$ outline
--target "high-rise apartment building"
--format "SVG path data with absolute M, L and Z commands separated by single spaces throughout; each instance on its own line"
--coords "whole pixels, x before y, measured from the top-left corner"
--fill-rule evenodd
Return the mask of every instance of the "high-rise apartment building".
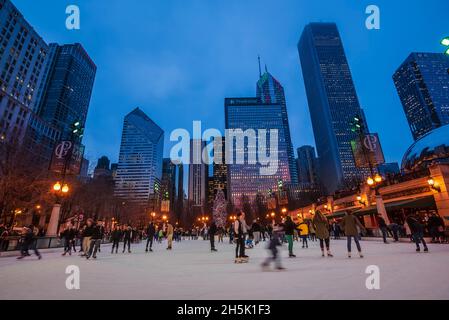
M 393 76 L 394 82 L 413 136 L 415 141 L 434 129 L 444 125 L 449 124 L 449 56 L 441 53 L 417 53 L 415 52 L 410 54 L 406 60 L 400 66 Z

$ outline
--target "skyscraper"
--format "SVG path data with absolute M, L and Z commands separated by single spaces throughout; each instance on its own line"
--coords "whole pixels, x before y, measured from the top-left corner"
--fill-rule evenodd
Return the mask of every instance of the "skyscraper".
M 227 179 L 228 167 L 226 163 L 225 155 L 226 153 L 225 142 L 225 138 L 221 136 L 222 142 L 222 151 L 221 156 L 222 154 L 221 164 L 220 161 L 214 161 L 213 168 L 213 178 L 212 176 L 213 184 L 214 197 L 215 199 L 216 191 L 220 189 L 222 189 L 226 196 L 227 190 Z
M 297 163 L 298 169 L 299 183 L 302 184 L 318 185 L 319 181 L 318 169 L 318 160 L 315 153 L 315 148 L 311 146 L 303 146 L 297 149 L 298 158 Z
M 357 140 L 358 134 L 352 131 L 350 124 L 356 116 L 362 116 L 362 111 L 358 99 L 350 70 L 337 26 L 333 23 L 311 23 L 305 27 L 298 45 L 298 49 L 300 58 L 314 134 L 319 159 L 320 175 L 323 179 L 323 183 L 328 192 L 332 193 L 346 184 L 353 184 L 370 175 L 370 170 L 366 168 L 356 168 L 350 141 Z
M 175 207 L 176 191 L 176 176 L 177 166 L 172 162 L 170 158 L 164 158 L 163 161 L 162 179 L 161 184 L 161 188 L 163 200 L 169 200 L 169 212 L 174 212 Z
M 180 164 L 177 164 L 176 177 L 177 188 L 176 207 L 175 212 L 177 216 L 177 220 L 179 221 L 183 219 L 184 213 L 184 205 L 185 199 L 184 194 L 185 196 L 184 187 L 184 166 L 182 163 L 178 163 Z
M 44 75 L 44 67 L 48 60 L 48 55 L 49 49 L 47 45 L 12 3 L 8 0 L 4 1 L 0 1 L 0 135 L 6 139 L 21 142 L 25 135 L 26 130 L 31 114 L 35 110 L 38 99 L 38 89 L 42 83 Z M 53 128 L 49 128 L 47 133 L 57 135 Z M 34 122 L 41 126 L 47 125 L 37 119 Z
M 97 165 L 94 170 L 94 176 L 93 174 L 94 179 L 103 178 L 111 178 L 112 176 L 112 172 L 110 168 L 110 161 L 108 157 L 104 156 L 102 156 L 102 157 L 98 159 Z
M 394 82 L 411 130 L 413 136 L 415 141 L 434 129 L 449 123 L 449 56 L 438 53 L 411 53 L 398 69 L 393 76 Z
M 48 122 L 56 126 L 61 132 L 63 139 L 70 139 L 72 123 L 79 121 L 84 128 L 86 120 L 96 72 L 96 66 L 80 43 L 73 44 L 61 45 L 52 43 L 49 47 L 49 54 L 50 58 L 46 67 L 46 73 L 45 80 L 39 90 L 40 99 L 37 111 L 38 115 Z
M 251 205 L 255 200 L 258 193 L 266 195 L 269 190 L 277 191 L 278 181 L 281 180 L 286 184 L 291 182 L 291 177 L 289 168 L 288 145 L 285 138 L 285 127 L 283 119 L 283 111 L 284 107 L 280 103 L 274 104 L 262 103 L 260 99 L 256 97 L 254 98 L 225 98 L 225 113 L 226 129 L 240 129 L 244 132 L 249 129 L 255 130 L 264 129 L 268 131 L 273 129 L 278 131 L 278 150 L 269 150 L 270 153 L 276 152 L 278 160 L 278 167 L 276 172 L 271 175 L 261 175 L 260 170 L 261 166 L 260 163 L 254 164 L 249 164 L 247 159 L 249 152 L 245 157 L 245 164 L 228 163 L 228 198 L 237 208 L 242 208 L 247 200 Z M 234 155 L 242 152 L 249 151 L 248 145 L 248 141 L 245 142 L 243 148 L 236 145 L 235 139 L 231 140 L 226 139 L 227 151 L 230 147 Z M 257 136 L 256 139 L 257 144 L 254 152 L 258 153 L 260 147 L 259 142 L 261 137 Z M 266 142 L 270 141 L 267 137 Z
M 273 77 L 268 71 L 265 67 L 265 74 L 260 73 L 260 78 L 257 83 L 256 94 L 262 103 L 271 104 L 279 104 L 282 108 L 282 118 L 285 136 L 283 137 L 287 146 L 288 162 L 291 179 L 291 183 L 298 183 L 298 174 L 294 154 L 293 146 L 291 140 L 290 130 L 284 89 L 280 82 Z M 259 60 L 259 71 L 260 69 L 260 58 Z
M 122 198 L 144 206 L 148 204 L 150 200 L 156 201 L 160 192 L 160 186 L 162 175 L 162 167 L 164 131 L 141 110 L 138 107 L 125 117 L 121 142 L 119 160 L 115 181 L 115 195 Z
M 188 198 L 191 209 L 191 214 L 203 214 L 207 200 L 208 176 L 208 165 L 202 160 L 202 152 L 206 146 L 206 142 L 198 139 L 192 139 L 190 142 L 190 159 L 188 179 Z

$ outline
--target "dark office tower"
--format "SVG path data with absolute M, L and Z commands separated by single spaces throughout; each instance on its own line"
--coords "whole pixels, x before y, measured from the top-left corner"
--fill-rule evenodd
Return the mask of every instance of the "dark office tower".
M 335 23 L 311 23 L 305 27 L 298 45 L 298 49 L 302 67 L 303 74 L 319 161 L 320 175 L 324 179 L 323 183 L 328 192 L 332 193 L 341 187 L 352 185 L 370 175 L 369 169 L 362 168 L 356 168 L 355 162 L 350 142 L 357 139 L 357 134 L 352 131 L 350 124 L 354 117 L 362 114 L 355 88 L 338 29 Z
M 119 160 L 115 181 L 115 195 L 120 198 L 126 199 L 140 205 L 146 206 L 151 205 L 146 208 L 157 209 L 157 202 L 160 198 L 160 186 L 162 175 L 162 163 L 163 153 L 164 131 L 143 112 L 138 107 L 125 117 L 121 142 Z
M 287 145 L 288 155 L 289 171 L 290 169 L 291 181 L 293 183 L 298 183 L 298 175 L 295 160 L 293 146 L 291 140 L 287 109 L 285 96 L 284 89 L 280 83 L 270 74 L 266 68 L 265 74 L 260 74 L 260 78 L 257 84 L 257 96 L 261 101 L 262 103 L 271 104 L 277 104 L 281 105 L 282 109 L 282 121 L 283 121 L 285 137 L 283 137 Z
M 98 159 L 97 165 L 94 170 L 94 179 L 103 178 L 111 178 L 112 176 L 112 172 L 110 168 L 110 161 L 107 156 L 102 156 L 102 157 Z
M 227 151 L 232 150 L 233 158 L 228 165 L 228 177 L 227 181 L 228 195 L 228 200 L 232 202 L 235 207 L 242 208 L 249 203 L 252 205 L 255 201 L 258 194 L 266 195 L 271 189 L 274 193 L 278 188 L 278 182 L 281 181 L 285 184 L 291 183 L 291 177 L 289 168 L 288 147 L 285 139 L 284 124 L 282 114 L 283 106 L 280 104 L 271 104 L 263 103 L 257 98 L 225 98 L 225 124 L 227 130 L 240 130 L 248 135 L 244 138 L 245 143 L 238 145 L 238 138 L 227 136 L 226 139 Z M 278 136 L 278 150 L 268 150 L 272 157 L 275 151 L 278 162 L 275 172 L 269 175 L 261 174 L 261 163 L 250 164 L 248 160 L 253 153 L 258 154 L 260 149 L 260 142 L 259 130 L 267 130 L 265 131 L 277 130 Z M 251 134 L 249 134 L 251 130 L 255 131 L 257 144 L 255 150 L 250 152 L 248 144 Z M 236 164 L 238 154 L 245 156 L 244 164 Z M 273 137 L 271 136 L 266 138 L 265 142 L 268 143 Z
M 77 43 L 64 45 L 50 44 L 49 59 L 47 66 L 45 81 L 39 91 L 40 99 L 37 112 L 38 115 L 48 122 L 54 125 L 61 131 L 63 139 L 69 139 L 71 134 L 71 125 L 78 121 L 84 126 L 86 121 L 93 86 L 96 72 L 96 66 L 82 46 L 83 45 Z
M 181 221 L 184 214 L 184 164 L 180 163 L 176 165 L 177 167 L 176 174 L 177 192 L 176 205 L 175 212 L 177 216 L 177 221 Z
M 170 158 L 163 158 L 162 183 L 161 181 L 162 199 L 169 201 L 169 211 L 174 213 L 175 209 L 176 189 L 176 175 L 177 165 L 173 164 Z
M 189 205 L 191 209 L 190 213 L 194 215 L 203 214 L 207 200 L 208 174 L 208 164 L 203 162 L 202 155 L 202 151 L 206 146 L 206 142 L 198 139 L 190 140 L 190 158 L 188 184 L 188 195 Z
M 434 129 L 444 125 L 449 124 L 449 56 L 438 53 L 412 53 L 402 64 L 393 76 L 394 82 L 404 110 L 413 136 L 415 141 Z
M 4 140 L 22 142 L 30 117 L 36 107 L 38 100 L 38 89 L 43 79 L 45 65 L 48 60 L 48 53 L 49 49 L 47 45 L 44 41 L 12 3 L 8 0 L 0 0 L 0 135 Z M 33 121 L 42 127 L 47 125 L 38 119 Z M 48 128 L 49 135 L 58 134 L 50 131 L 54 128 Z
M 319 185 L 318 166 L 318 160 L 316 156 L 314 147 L 310 146 L 303 146 L 297 149 L 298 159 L 297 159 L 299 182 L 300 184 Z
M 226 163 L 225 155 L 226 151 L 225 142 L 225 138 L 221 136 L 222 146 L 221 155 L 221 159 L 218 158 L 218 153 L 215 153 L 214 156 L 215 157 L 213 165 L 213 176 L 212 178 L 213 182 L 214 198 L 217 190 L 222 189 L 226 196 L 227 190 L 227 173 L 228 167 Z

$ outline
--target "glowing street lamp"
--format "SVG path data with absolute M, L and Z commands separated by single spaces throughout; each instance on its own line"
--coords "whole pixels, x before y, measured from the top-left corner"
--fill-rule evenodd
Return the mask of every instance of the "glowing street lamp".
M 70 190 L 68 185 L 66 184 L 62 187 L 61 191 L 62 193 L 67 194 Z
M 285 208 L 283 208 L 282 211 L 283 214 L 287 213 L 288 210 Z
M 433 178 L 429 178 L 428 180 L 428 184 L 432 189 L 436 191 L 441 192 L 441 187 L 437 185 L 437 184 Z
M 162 218 L 165 222 L 167 220 L 167 216 L 165 215 L 164 214 Z
M 382 176 L 381 176 L 378 174 L 377 174 L 374 179 L 376 183 L 378 183 L 382 182 L 383 179 Z
M 272 212 L 271 215 L 272 219 L 273 218 L 276 216 L 275 212 Z
M 62 188 L 62 186 L 58 181 L 55 185 L 54 183 L 53 190 L 59 192 Z
M 367 184 L 370 186 L 373 186 L 375 182 L 373 178 L 371 177 L 370 176 L 367 180 Z

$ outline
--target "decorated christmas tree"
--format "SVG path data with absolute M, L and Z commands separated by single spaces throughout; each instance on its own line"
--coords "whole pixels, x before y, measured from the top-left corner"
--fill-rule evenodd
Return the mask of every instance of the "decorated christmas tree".
M 215 222 L 218 227 L 227 225 L 226 224 L 227 214 L 226 207 L 227 209 L 227 204 L 223 190 L 219 189 L 217 192 L 214 202 L 213 209 L 213 218 Z

